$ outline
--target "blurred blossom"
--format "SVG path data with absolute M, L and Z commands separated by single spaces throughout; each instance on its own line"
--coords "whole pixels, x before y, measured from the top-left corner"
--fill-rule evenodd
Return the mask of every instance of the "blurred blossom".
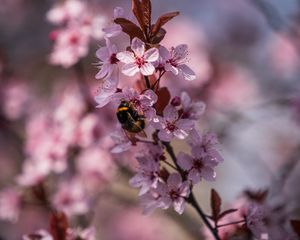
M 52 201 L 54 206 L 60 211 L 62 211 L 68 215 L 69 216 L 84 214 L 88 212 L 89 210 L 89 198 L 88 198 L 84 184 L 81 180 L 77 179 L 72 179 L 74 180 L 64 182 L 60 182 L 60 185 L 58 186 L 58 190 L 54 196 Z
M 67 239 L 65 240 L 79 240 L 77 239 L 84 240 L 96 240 L 96 229 L 94 227 L 90 227 L 83 230 L 81 229 L 68 229 L 67 234 Z
M 102 125 L 99 122 L 99 116 L 93 113 L 91 113 L 84 116 L 79 123 L 79 127 L 77 136 L 75 141 L 79 146 L 84 147 L 88 147 L 88 146 L 98 142 L 104 130 Z
M 238 108 L 242 108 L 248 106 L 257 100 L 257 87 L 254 81 L 254 77 L 251 73 L 244 69 L 232 66 L 223 68 L 220 75 L 218 80 L 218 84 L 211 90 L 210 95 L 210 101 L 217 107 L 221 109 Z
M 299 64 L 299 53 L 298 53 L 294 43 L 293 42 L 291 38 L 290 40 L 287 36 L 281 35 L 272 35 L 272 37 L 270 40 L 268 49 L 270 55 L 271 65 L 273 68 L 274 72 L 273 74 L 281 76 L 283 78 L 290 78 L 297 74 L 297 67 Z
M 17 82 L 13 80 L 11 80 L 12 82 L 7 86 L 2 89 L 1 88 L 2 110 L 3 112 L 6 117 L 11 120 L 16 120 L 22 117 L 26 114 L 28 110 L 29 100 L 30 99 L 28 86 L 21 82 Z
M 112 180 L 115 170 L 115 166 L 113 161 L 111 157 L 107 151 L 96 145 L 91 147 L 87 148 L 79 154 L 76 164 L 77 168 L 80 178 L 86 183 L 85 188 L 91 190 L 89 191 L 93 194 L 100 191 L 103 186 L 108 182 Z
M 53 238 L 48 231 L 44 230 L 39 230 L 31 234 L 25 235 L 22 237 L 22 240 L 53 240 Z
M 0 218 L 1 220 L 5 220 L 13 222 L 17 222 L 20 213 L 21 207 L 21 195 L 16 189 L 10 188 L 9 188 L 2 190 L 0 193 Z
M 101 15 L 95 15 L 86 2 L 78 0 L 68 0 L 63 3 L 60 3 L 54 6 L 47 14 L 47 20 L 53 24 L 63 26 L 53 31 L 50 36 L 54 43 L 53 51 L 50 55 L 50 63 L 56 65 L 60 65 L 66 68 L 70 67 L 78 62 L 83 57 L 87 55 L 89 50 L 89 46 L 91 39 L 100 39 L 105 35 L 101 31 L 102 27 L 106 22 L 106 18 Z

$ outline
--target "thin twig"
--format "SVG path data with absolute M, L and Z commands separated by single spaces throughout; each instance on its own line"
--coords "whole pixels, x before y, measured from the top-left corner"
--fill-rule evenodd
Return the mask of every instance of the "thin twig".
M 151 89 L 151 86 L 150 81 L 148 76 L 144 76 L 144 77 L 146 84 L 147 89 Z
M 221 240 L 219 236 L 218 235 L 217 228 L 214 228 L 209 221 L 208 222 L 207 216 L 203 211 L 200 206 L 196 200 L 194 195 L 192 191 L 188 199 L 187 200 L 195 209 L 202 219 L 204 223 L 208 228 L 211 232 L 216 240 Z M 179 166 L 177 162 L 177 159 L 172 146 L 171 146 L 169 142 L 162 142 L 175 165 L 177 170 L 181 175 L 184 180 L 186 180 L 186 176 L 183 171 Z

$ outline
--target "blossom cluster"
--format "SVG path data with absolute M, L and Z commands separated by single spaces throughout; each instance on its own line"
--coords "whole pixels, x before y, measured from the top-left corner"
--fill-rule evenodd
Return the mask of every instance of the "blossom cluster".
M 124 102 L 129 104 L 130 112 L 132 108 L 145 122 L 145 127 L 141 128 L 136 134 L 121 123 L 122 130 L 118 134 L 114 134 L 115 146 L 111 151 L 120 153 L 128 150 L 137 143 L 147 141 L 137 155 L 138 166 L 136 175 L 129 182 L 134 187 L 141 188 L 139 194 L 146 213 L 156 208 L 161 208 L 165 209 L 173 206 L 178 213 L 183 214 L 185 204 L 194 185 L 203 180 L 214 181 L 216 177 L 215 167 L 223 160 L 217 149 L 218 142 L 215 134 L 210 133 L 202 134 L 196 129 L 197 122 L 205 111 L 205 103 L 201 101 L 193 101 L 187 92 L 182 92 L 180 96 L 164 99 L 161 91 L 165 91 L 170 94 L 166 88 L 162 87 L 164 75 L 169 72 L 172 76 L 179 76 L 181 81 L 190 81 L 196 78 L 194 71 L 188 66 L 188 46 L 184 44 L 168 48 L 160 44 L 151 44 L 140 37 L 133 37 L 126 51 L 118 51 L 117 46 L 113 43 L 114 37 L 119 36 L 121 27 L 125 33 L 122 21 L 133 24 L 129 19 L 122 18 L 117 14 L 114 27 L 106 28 L 106 46 L 100 48 L 96 53 L 100 69 L 95 77 L 101 81 L 99 93 L 95 98 L 99 108 L 111 102 L 116 109 Z M 166 147 L 173 139 L 186 140 L 191 148 L 191 155 L 181 152 L 176 156 L 172 164 L 166 159 Z M 140 89 L 124 85 L 120 81 L 122 75 L 137 79 L 141 82 L 147 81 Z M 137 124 L 134 116 L 129 116 L 129 124 Z M 165 167 L 170 164 L 176 171 L 172 172 Z M 125 12 L 118 7 L 114 12 Z
M 30 118 L 26 125 L 26 142 L 24 148 L 24 159 L 21 173 L 15 177 L 16 185 L 7 187 L 0 192 L 0 219 L 17 223 L 21 211 L 31 205 L 37 204 L 46 208 L 64 212 L 68 219 L 72 220 L 80 215 L 87 214 L 91 211 L 98 198 L 109 182 L 113 179 L 116 167 L 111 155 L 108 150 L 112 144 L 110 139 L 106 137 L 105 129 L 99 124 L 101 117 L 97 113 L 90 111 L 80 92 L 77 88 L 67 88 L 50 104 L 48 109 L 32 113 Z M 67 239 L 77 239 L 80 235 L 81 239 L 90 240 L 95 239 L 94 230 L 79 230 L 69 227 Z M 44 229 L 32 234 L 22 237 L 26 239 L 49 239 L 54 239 Z
M 49 37 L 54 43 L 53 50 L 50 56 L 49 60 L 51 64 L 58 65 L 68 68 L 77 63 L 81 58 L 85 57 L 88 53 L 90 41 L 93 39 L 100 40 L 103 36 L 102 27 L 106 20 L 104 16 L 99 14 L 95 14 L 86 2 L 78 0 L 69 0 L 56 4 L 47 14 L 47 20 L 51 23 L 58 27 L 50 33 Z

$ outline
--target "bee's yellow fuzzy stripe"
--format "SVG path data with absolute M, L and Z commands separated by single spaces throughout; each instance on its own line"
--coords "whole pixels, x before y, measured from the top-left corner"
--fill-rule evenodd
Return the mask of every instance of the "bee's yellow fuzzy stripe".
M 117 109 L 119 110 L 117 111 L 125 111 L 129 109 L 128 107 L 122 107 Z

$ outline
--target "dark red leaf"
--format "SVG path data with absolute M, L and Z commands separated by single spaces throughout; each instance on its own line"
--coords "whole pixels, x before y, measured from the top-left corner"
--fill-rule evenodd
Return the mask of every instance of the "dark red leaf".
M 216 223 L 217 219 L 218 220 L 219 215 L 221 211 L 221 199 L 218 193 L 213 188 L 211 191 L 211 203 L 212 217 Z
M 132 11 L 134 14 L 136 18 L 142 29 L 145 29 L 145 27 L 143 19 L 143 13 L 141 4 L 140 0 L 132 0 Z
M 158 18 L 156 22 L 152 28 L 152 36 L 155 36 L 159 31 L 164 24 L 165 26 L 165 24 L 176 16 L 179 15 L 179 12 L 172 12 L 164 14 Z
M 63 212 L 60 212 L 56 211 L 58 212 L 53 212 L 50 217 L 49 226 L 49 231 L 52 236 L 54 240 L 66 240 L 67 234 L 67 230 L 69 226 L 67 217 L 66 216 Z
M 144 34 L 143 33 L 141 29 L 134 23 L 129 20 L 128 20 L 124 18 L 116 18 L 114 21 L 115 23 L 120 25 L 122 27 L 122 31 L 129 35 L 132 40 L 134 37 L 138 37 L 141 40 L 145 42 Z
M 132 10 L 141 28 L 146 36 L 148 35 L 148 32 L 150 32 L 151 22 L 151 10 L 152 12 L 151 1 L 149 0 L 141 0 L 143 1 L 137 0 L 132 0 Z
M 156 45 L 154 44 L 158 44 L 162 41 L 166 34 L 166 30 L 162 28 L 160 28 L 159 32 L 155 35 L 151 37 L 150 42 L 150 43 Z
M 167 106 L 171 98 L 171 95 L 169 91 L 166 87 L 161 87 L 163 88 L 159 88 L 157 92 L 156 90 L 157 97 L 158 95 L 158 100 L 156 104 L 155 105 L 156 110 L 158 115 L 162 115 L 163 113 L 164 108 Z
M 142 5 L 141 3 L 142 8 L 143 20 L 145 27 L 144 32 L 146 33 L 150 32 L 151 26 L 151 13 L 152 11 L 151 0 L 142 0 Z
M 300 236 L 300 220 L 291 220 L 290 222 L 292 227 L 294 231 L 298 236 L 299 238 Z
M 226 210 L 220 214 L 219 215 L 218 220 L 219 220 L 225 216 L 232 213 L 237 211 L 239 209 L 230 209 Z

